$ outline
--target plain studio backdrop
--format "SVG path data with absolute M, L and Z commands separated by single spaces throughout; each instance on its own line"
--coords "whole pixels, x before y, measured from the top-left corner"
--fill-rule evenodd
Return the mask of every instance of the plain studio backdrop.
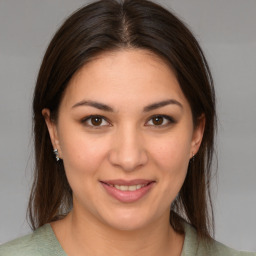
M 218 172 L 217 182 L 213 182 L 216 225 L 216 239 L 236 249 L 243 250 L 256 251 L 256 92 L 256 0 L 192 0 L 166 0 L 158 2 L 175 12 L 191 29 L 199 41 L 205 53 L 214 77 L 217 99 L 217 105 L 219 128 L 217 140 Z M 31 110 L 33 90 L 38 70 L 45 50 L 53 35 L 64 19 L 79 7 L 89 2 L 80 0 L 0 0 L 0 172 L 0 244 L 17 237 L 29 233 L 30 229 L 26 221 L 26 209 L 32 180 L 33 156 L 33 142 L 31 130 L 32 111 Z

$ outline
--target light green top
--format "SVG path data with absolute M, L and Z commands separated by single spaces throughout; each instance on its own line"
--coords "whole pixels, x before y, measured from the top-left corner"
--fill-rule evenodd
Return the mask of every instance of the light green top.
M 30 235 L 25 236 L 4 244 L 0 246 L 0 256 L 67 256 L 57 239 L 52 229 L 50 224 L 46 224 L 38 229 Z M 247 256 L 256 256 L 256 253 L 242 252 L 237 251 L 230 248 L 218 242 L 214 241 L 210 247 L 203 243 L 198 243 L 195 229 L 191 226 L 185 223 L 185 239 L 181 256 Z

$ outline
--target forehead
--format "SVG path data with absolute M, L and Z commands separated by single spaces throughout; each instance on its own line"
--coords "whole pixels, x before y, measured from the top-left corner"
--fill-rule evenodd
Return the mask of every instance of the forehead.
M 64 100 L 67 104 L 71 104 L 84 98 L 94 99 L 107 103 L 105 104 L 123 103 L 130 104 L 147 103 L 151 101 L 162 100 L 168 98 L 173 97 L 177 100 L 184 101 L 185 99 L 175 75 L 169 65 L 161 58 L 155 54 L 145 50 L 130 49 L 128 50 L 122 50 L 104 53 L 98 56 L 88 63 L 83 66 L 73 77 L 70 82 L 64 96 Z
M 141 78 L 146 79 L 146 77 L 151 78 L 153 76 L 152 72 L 157 73 L 168 73 L 171 77 L 176 79 L 176 77 L 170 66 L 166 63 L 168 62 L 154 53 L 147 50 L 139 49 L 120 49 L 122 50 L 111 51 L 102 53 L 98 55 L 92 59 L 81 68 L 72 78 L 71 83 L 74 83 L 87 73 L 90 72 L 90 76 L 94 75 L 102 78 L 114 78 L 119 79 L 124 75 L 130 79 L 134 78 L 135 79 Z M 117 70 L 120 73 L 116 73 Z M 149 70 L 152 73 L 148 73 Z

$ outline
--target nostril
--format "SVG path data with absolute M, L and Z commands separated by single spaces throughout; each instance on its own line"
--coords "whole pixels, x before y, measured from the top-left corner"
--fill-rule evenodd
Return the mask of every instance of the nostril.
M 139 168 L 139 167 L 143 166 L 147 163 L 148 159 L 147 153 L 143 149 L 139 149 L 131 150 L 132 149 L 121 147 L 123 148 L 118 149 L 114 149 L 109 152 L 109 154 L 108 158 L 111 164 L 115 166 L 119 167 L 126 171 L 132 171 Z

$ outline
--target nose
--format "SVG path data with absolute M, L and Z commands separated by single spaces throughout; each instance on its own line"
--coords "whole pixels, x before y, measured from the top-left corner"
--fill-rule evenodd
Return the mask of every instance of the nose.
M 143 142 L 142 136 L 137 132 L 135 128 L 131 128 L 121 129 L 113 136 L 113 141 L 109 155 L 109 160 L 111 164 L 124 170 L 125 171 L 133 171 L 139 167 L 143 166 L 147 163 L 148 159 L 147 151 Z

